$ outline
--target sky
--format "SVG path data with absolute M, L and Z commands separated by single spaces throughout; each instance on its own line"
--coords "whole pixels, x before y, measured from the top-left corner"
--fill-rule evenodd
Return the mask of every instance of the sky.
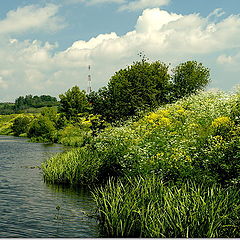
M 18 97 L 30 94 L 35 95 L 50 95 L 56 97 L 76 85 L 86 91 L 88 84 L 88 66 L 91 66 L 92 89 L 96 91 L 101 87 L 106 86 L 110 78 L 117 71 L 130 65 L 134 62 L 141 60 L 138 53 L 143 52 L 152 61 L 160 61 L 170 65 L 170 69 L 185 61 L 196 60 L 210 69 L 212 81 L 208 88 L 215 88 L 226 91 L 233 91 L 240 82 L 240 0 L 120 0 L 0 0 L 0 102 L 13 102 Z

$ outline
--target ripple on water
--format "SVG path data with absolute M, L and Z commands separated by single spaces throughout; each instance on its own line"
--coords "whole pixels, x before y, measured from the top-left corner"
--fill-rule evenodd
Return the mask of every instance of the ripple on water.
M 41 171 L 34 166 L 40 166 L 41 162 L 53 154 L 62 150 L 58 144 L 57 147 L 37 143 L 28 143 L 26 139 L 17 138 L 6 136 L 0 136 L 0 210 L 1 214 L 0 223 L 0 238 L 34 238 L 65 237 L 77 238 L 86 237 L 98 237 L 98 234 L 95 220 L 88 217 L 83 213 L 92 211 L 94 204 L 92 198 L 88 191 L 77 189 L 64 188 L 60 186 L 48 185 L 43 182 Z M 58 212 L 56 206 L 61 206 Z

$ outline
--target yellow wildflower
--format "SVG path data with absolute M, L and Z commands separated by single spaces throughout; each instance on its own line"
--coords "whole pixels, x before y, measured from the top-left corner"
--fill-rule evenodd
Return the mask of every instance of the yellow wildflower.
M 171 120 L 170 119 L 166 117 L 162 117 L 160 120 L 162 125 L 167 126 L 169 126 L 171 124 Z
M 158 111 L 159 115 L 166 116 L 168 116 L 170 114 L 169 110 L 162 110 L 164 109 Z
M 212 127 L 217 128 L 221 126 L 232 125 L 232 122 L 230 118 L 228 117 L 222 116 L 224 117 L 219 117 L 213 120 L 212 125 Z

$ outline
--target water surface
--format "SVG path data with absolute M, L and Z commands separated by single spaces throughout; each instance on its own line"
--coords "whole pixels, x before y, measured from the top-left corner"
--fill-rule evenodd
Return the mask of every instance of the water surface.
M 69 237 L 73 238 L 92 237 L 98 237 L 96 222 L 93 218 L 89 218 L 88 215 L 94 207 L 94 203 L 89 192 L 85 190 L 46 184 L 44 183 L 41 171 L 39 167 L 43 161 L 55 153 L 63 151 L 63 147 L 59 145 L 52 145 L 37 143 L 30 143 L 25 139 L 8 136 L 0 136 L 0 233 L 0 238 L 12 237 L 17 238 L 21 237 L 36 238 Z

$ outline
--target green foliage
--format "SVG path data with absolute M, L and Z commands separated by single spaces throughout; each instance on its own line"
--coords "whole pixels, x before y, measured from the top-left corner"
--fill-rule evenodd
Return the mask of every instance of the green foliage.
M 15 113 L 14 108 L 14 104 L 12 103 L 0 103 L 0 114 L 4 115 L 8 115 L 13 114 Z
M 87 184 L 106 183 L 111 176 L 113 178 L 110 182 L 94 191 L 94 197 L 97 205 L 100 227 L 104 235 L 108 237 L 239 237 L 239 196 L 240 170 L 240 138 L 239 123 L 236 119 L 236 105 L 239 93 L 230 95 L 219 92 L 203 92 L 161 107 L 157 111 L 149 113 L 139 120 L 134 122 L 129 121 L 125 125 L 118 127 L 109 126 L 92 138 L 81 148 L 57 156 L 43 163 L 43 171 L 46 181 L 59 183 L 80 184 Z M 80 117 L 75 127 L 92 134 L 91 120 L 86 117 Z
M 51 121 L 52 121 L 55 127 L 57 127 L 59 124 L 59 119 L 60 117 L 57 111 L 57 107 L 46 107 L 42 109 L 41 114 L 41 115 L 46 117 Z
M 98 181 L 104 181 L 111 176 L 120 177 L 144 175 L 156 175 L 162 178 L 164 182 L 172 181 L 176 183 L 186 179 L 190 179 L 200 183 L 203 180 L 209 183 L 218 182 L 224 184 L 239 184 L 239 174 L 240 170 L 239 159 L 239 127 L 231 118 L 231 109 L 234 103 L 235 95 L 230 96 L 220 92 L 206 92 L 183 99 L 173 104 L 162 107 L 156 111 L 148 114 L 141 119 L 135 122 L 129 122 L 125 126 L 117 127 L 108 127 L 96 137 L 87 139 L 84 145 L 88 143 L 87 149 L 94 152 L 99 157 L 100 165 L 99 163 Z M 87 126 L 84 132 L 92 136 L 91 129 L 91 121 L 82 119 L 78 126 L 82 129 Z
M 228 117 L 219 117 L 212 122 L 212 134 L 208 138 L 206 142 L 205 146 L 200 153 L 201 159 L 202 159 L 201 164 L 212 176 L 215 175 L 218 181 L 224 184 L 240 184 L 240 126 L 235 125 Z
M 167 186 L 162 183 L 160 179 L 153 176 L 149 178 L 131 178 L 123 182 L 119 180 L 116 182 L 111 180 L 103 187 L 99 187 L 92 192 L 97 206 L 97 210 L 100 226 L 104 237 L 126 237 L 177 238 L 195 238 L 240 237 L 239 219 L 240 207 L 239 189 L 235 188 L 224 189 L 216 185 L 208 187 L 203 184 L 197 185 L 190 182 L 184 183 L 180 186 Z
M 84 145 L 88 140 L 91 136 L 90 129 L 82 129 L 78 126 L 76 125 L 68 124 L 65 128 L 61 129 L 58 133 L 58 142 L 66 146 L 80 147 Z
M 64 115 L 67 119 L 68 120 L 75 120 L 78 116 L 78 114 L 88 112 L 90 109 L 90 105 L 87 99 L 86 94 L 84 90 L 80 90 L 78 86 L 75 86 L 70 89 L 64 94 L 60 94 L 59 96 L 60 100 L 60 106 L 59 111 L 64 114 Z
M 169 93 L 170 77 L 168 73 L 168 67 L 166 64 L 159 62 L 149 63 L 144 59 L 141 61 L 137 62 L 130 66 L 115 73 L 115 74 L 110 80 L 107 88 L 102 89 L 99 93 L 93 96 L 93 108 L 97 110 L 101 115 L 106 116 L 108 120 L 119 120 L 137 114 L 138 111 L 148 108 L 154 108 L 159 105 L 167 102 Z
M 16 111 L 21 111 L 29 108 L 32 107 L 34 108 L 47 107 L 57 106 L 58 104 L 57 99 L 48 95 L 35 96 L 29 95 L 24 96 L 26 97 L 21 96 L 16 99 L 15 101 L 15 105 L 14 107 Z
M 12 115 L 0 115 L 0 134 L 5 135 L 13 134 L 12 133 L 12 125 L 15 118 L 19 116 L 20 115 L 14 114 L 10 114 Z
M 200 90 L 203 90 L 205 87 L 210 81 L 210 73 L 209 69 L 203 66 L 202 63 L 198 63 L 195 61 L 188 61 L 186 62 L 181 64 L 172 70 L 173 74 L 172 78 L 173 86 L 172 85 L 173 97 L 174 99 L 178 99 L 185 96 L 188 96 L 195 93 Z
M 92 107 L 91 112 L 96 115 L 101 115 L 107 119 L 110 120 L 110 116 L 112 115 L 111 111 L 111 99 L 107 87 L 102 87 L 104 88 L 100 88 L 97 92 L 93 91 L 87 95 L 87 98 L 91 106 Z
M 84 148 L 79 149 L 77 148 L 70 151 L 54 156 L 47 161 L 42 164 L 42 169 L 44 173 L 44 179 L 49 182 L 55 183 L 74 184 L 84 185 L 89 184 L 96 182 L 97 175 L 99 166 L 98 156 L 96 156 L 94 152 L 88 151 Z
M 22 134 L 26 134 L 28 131 L 30 122 L 32 121 L 32 117 L 26 116 L 20 116 L 16 118 L 15 118 L 13 122 L 12 127 L 11 127 L 15 136 L 20 136 Z
M 237 124 L 240 124 L 240 87 L 237 91 L 236 98 L 233 102 L 231 110 L 231 117 L 233 121 Z
M 42 115 L 32 121 L 29 127 L 29 129 L 27 135 L 30 138 L 35 141 L 44 142 L 55 142 L 56 130 L 55 126 L 54 128 L 54 123 L 47 117 Z
M 108 83 L 107 87 L 102 88 L 97 92 L 90 93 L 87 97 L 92 106 L 92 113 L 101 115 L 111 122 L 128 119 L 131 116 L 135 116 L 139 114 L 139 112 L 152 110 L 159 106 L 172 102 L 180 98 L 194 94 L 198 91 L 203 89 L 209 83 L 210 79 L 209 69 L 203 66 L 202 64 L 195 61 L 189 61 L 181 64 L 172 70 L 173 74 L 171 77 L 169 73 L 169 65 L 158 61 L 151 63 L 149 63 L 145 57 L 140 61 L 134 62 L 132 65 L 120 70 L 113 75 Z

